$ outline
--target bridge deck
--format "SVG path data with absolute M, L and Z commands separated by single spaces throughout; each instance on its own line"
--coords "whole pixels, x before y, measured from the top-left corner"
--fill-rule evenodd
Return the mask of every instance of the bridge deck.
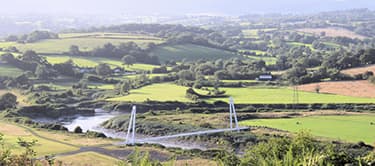
M 240 127 L 238 128 L 233 128 L 219 129 L 215 129 L 211 130 L 201 131 L 186 133 L 177 134 L 173 135 L 165 136 L 156 137 L 141 139 L 136 140 L 136 143 L 146 143 L 161 140 L 165 139 L 169 139 L 188 136 L 200 135 L 209 134 L 225 132 L 232 131 L 237 131 L 249 129 L 249 127 Z M 128 144 L 125 142 L 121 144 Z

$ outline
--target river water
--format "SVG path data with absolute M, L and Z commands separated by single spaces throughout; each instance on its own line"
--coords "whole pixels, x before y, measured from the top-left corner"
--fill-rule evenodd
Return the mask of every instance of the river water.
M 122 140 L 126 140 L 126 132 L 121 132 L 110 129 L 106 129 L 100 126 L 102 123 L 115 117 L 121 115 L 125 115 L 130 113 L 116 112 L 110 112 L 99 109 L 95 109 L 95 115 L 91 116 L 80 116 L 82 115 L 64 117 L 57 119 L 42 118 L 34 119 L 35 121 L 43 123 L 57 123 L 61 124 L 65 127 L 70 131 L 73 132 L 76 127 L 80 126 L 84 133 L 88 131 L 94 131 L 104 133 L 108 137 Z M 160 144 L 167 147 L 176 147 L 186 149 L 198 149 L 205 150 L 209 148 L 204 143 L 188 142 L 182 142 L 175 139 L 170 139 L 166 140 L 155 141 L 151 143 Z M 146 136 L 140 134 L 136 134 L 136 138 L 146 138 Z

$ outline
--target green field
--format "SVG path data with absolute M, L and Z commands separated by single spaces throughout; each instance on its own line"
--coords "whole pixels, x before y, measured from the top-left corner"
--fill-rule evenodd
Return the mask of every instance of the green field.
M 260 56 L 246 56 L 250 59 L 255 60 L 262 60 L 266 62 L 266 65 L 269 65 L 276 64 L 277 60 L 278 59 L 274 57 Z
M 57 157 L 57 161 L 62 161 L 64 164 L 69 165 L 91 165 L 100 166 L 117 165 L 119 162 L 119 160 L 108 156 L 93 152 L 84 152 L 73 155 L 60 157 Z
M 96 38 L 119 39 L 125 39 L 146 40 L 160 40 L 162 41 L 163 39 L 157 37 L 145 35 L 138 34 L 122 33 L 117 33 L 99 32 L 93 32 L 91 33 L 65 33 L 59 34 L 59 38 L 63 39 L 70 38 Z
M 305 117 L 282 119 L 269 119 L 249 120 L 240 122 L 241 125 L 254 126 L 266 126 L 294 132 L 307 129 L 314 135 L 322 137 L 326 137 L 334 139 L 352 142 L 356 142 L 363 141 L 367 143 L 371 144 L 375 142 L 375 125 L 370 125 L 371 122 L 375 123 L 375 115 L 352 115 L 350 116 L 317 116 Z
M 247 104 L 259 104 L 257 103 L 266 104 L 287 104 L 293 103 L 293 90 L 286 87 L 250 87 L 248 88 L 220 88 L 220 90 L 224 90 L 228 96 L 234 97 L 236 103 Z M 130 95 L 109 99 L 109 101 L 135 101 L 139 102 L 146 101 L 147 99 L 159 101 L 173 101 L 190 102 L 190 99 L 185 98 L 185 94 L 187 87 L 179 86 L 174 84 L 168 83 L 162 84 L 155 84 L 131 91 Z M 344 96 L 329 94 L 321 94 L 306 92 L 299 92 L 299 99 L 300 103 L 368 103 L 375 103 L 375 99 L 371 98 L 364 98 Z M 205 101 L 212 102 L 220 100 L 227 102 L 228 98 L 212 98 Z
M 15 67 L 11 66 L 6 64 L 0 63 L 0 76 L 15 77 L 16 77 L 24 73 L 24 71 Z
M 131 90 L 130 95 L 114 98 L 108 99 L 108 101 L 129 101 L 142 102 L 147 100 L 148 99 L 158 101 L 176 101 L 187 102 L 191 102 L 191 100 L 190 100 L 185 97 L 185 92 L 189 88 L 169 83 L 163 83 L 161 84 L 155 84 L 138 89 L 134 90 Z
M 122 60 L 108 58 L 96 57 L 81 57 L 73 56 L 61 55 L 58 55 L 54 56 L 44 56 L 47 60 L 48 62 L 52 64 L 63 63 L 69 60 L 71 60 L 77 65 L 80 67 L 94 67 L 100 64 L 101 63 L 105 63 L 110 65 L 114 68 L 116 67 L 120 67 L 124 68 L 128 70 L 147 70 L 147 71 L 151 70 L 156 67 L 160 67 L 159 66 L 146 64 L 135 64 L 128 67 L 127 65 L 122 65 L 124 64 L 120 61 Z
M 10 46 L 14 46 L 21 51 L 29 50 L 33 50 L 39 53 L 63 53 L 68 51 L 71 45 L 75 45 L 79 46 L 81 51 L 89 51 L 95 48 L 100 47 L 107 43 L 111 43 L 117 45 L 121 43 L 130 42 L 132 41 L 142 46 L 142 45 L 153 42 L 158 44 L 163 42 L 163 40 L 156 39 L 152 38 L 148 39 L 138 38 L 121 38 L 115 37 L 111 38 L 97 37 L 91 37 L 81 38 L 73 38 L 53 39 L 45 40 L 33 43 L 24 44 L 12 42 L 0 42 L 0 48 L 5 48 Z
M 255 38 L 255 39 L 259 38 L 258 36 L 258 32 L 261 31 L 268 32 L 276 30 L 275 28 L 268 28 L 264 29 L 248 29 L 242 30 L 243 35 L 247 38 Z
M 227 95 L 234 97 L 236 103 L 245 103 L 243 104 L 252 103 L 265 103 L 269 104 L 276 103 L 293 103 L 293 90 L 286 87 L 250 87 L 246 88 L 220 88 L 221 90 L 225 90 Z M 371 98 L 364 98 L 345 96 L 329 94 L 320 94 L 307 92 L 303 92 L 299 91 L 299 102 L 302 103 L 374 103 L 375 99 Z M 226 101 L 229 99 L 225 98 L 216 98 L 208 100 L 208 101 L 212 102 L 217 100 L 221 100 Z
M 293 46 L 297 46 L 295 47 L 299 46 L 303 46 L 308 47 L 312 50 L 314 50 L 314 47 L 313 49 L 312 44 L 308 44 L 297 42 L 287 42 L 288 45 Z
M 48 140 L 38 137 L 34 135 L 30 132 L 22 128 L 15 125 L 3 122 L 0 122 L 0 133 L 4 134 L 4 138 L 5 146 L 11 149 L 13 153 L 18 154 L 24 151 L 24 149 L 17 144 L 18 138 L 22 138 L 25 140 L 29 141 L 34 140 L 39 140 L 34 148 L 37 153 L 38 156 L 42 156 L 57 153 L 59 153 L 71 151 L 78 150 L 78 148 L 71 146 Z
M 181 60 L 195 61 L 199 59 L 206 59 L 211 60 L 220 59 L 228 59 L 236 57 L 240 58 L 241 56 L 238 55 L 234 53 L 218 49 L 201 46 L 197 45 L 190 44 L 187 44 L 183 45 L 165 46 L 157 48 L 149 54 L 158 56 L 161 62 L 163 62 L 168 60 L 183 61 Z

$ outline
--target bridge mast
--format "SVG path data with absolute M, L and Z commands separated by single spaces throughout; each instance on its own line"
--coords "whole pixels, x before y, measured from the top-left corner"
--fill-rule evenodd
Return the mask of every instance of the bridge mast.
M 232 116 L 234 117 L 235 123 L 235 128 L 239 131 L 238 121 L 235 108 L 234 104 L 234 100 L 233 97 L 230 97 L 229 101 L 230 100 L 229 106 L 230 108 L 230 128 L 233 129 L 233 120 Z
M 135 131 L 136 115 L 136 106 L 133 106 L 132 109 L 129 123 L 126 139 L 126 144 L 130 144 L 134 145 L 135 143 Z M 131 138 L 130 140 L 130 136 L 131 134 Z M 130 133 L 131 132 L 133 133 Z

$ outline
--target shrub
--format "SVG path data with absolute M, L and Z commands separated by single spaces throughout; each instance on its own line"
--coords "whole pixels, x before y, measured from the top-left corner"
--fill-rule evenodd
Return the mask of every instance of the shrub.
M 74 133 L 82 133 L 83 132 L 81 127 L 79 126 L 78 126 L 74 129 Z

